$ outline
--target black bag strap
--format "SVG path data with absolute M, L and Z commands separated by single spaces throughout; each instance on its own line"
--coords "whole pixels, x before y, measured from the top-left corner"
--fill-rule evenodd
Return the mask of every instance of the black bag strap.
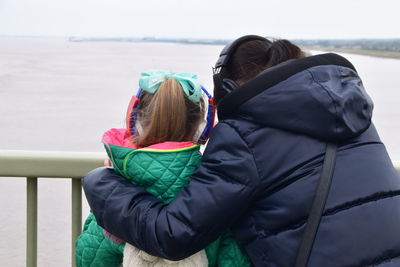
M 320 179 L 309 216 L 306 225 L 304 232 L 303 238 L 300 245 L 297 255 L 295 267 L 306 267 L 313 245 L 320 222 L 327 198 L 329 191 L 333 174 L 336 156 L 336 152 L 337 148 L 336 144 L 328 143 L 327 146 Z

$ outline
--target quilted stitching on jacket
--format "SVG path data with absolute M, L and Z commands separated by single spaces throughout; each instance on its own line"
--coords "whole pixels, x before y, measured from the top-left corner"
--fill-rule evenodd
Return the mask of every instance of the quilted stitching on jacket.
M 110 240 L 103 234 L 103 230 L 96 222 L 94 215 L 91 212 L 85 222 L 83 230 L 83 234 L 79 236 L 76 242 L 76 262 L 77 266 L 94 267 L 117 267 L 121 265 L 123 256 L 124 244 L 114 243 Z
M 125 176 L 133 182 L 133 183 L 145 188 L 150 193 L 167 203 L 171 201 L 180 190 L 183 187 L 189 182 L 190 175 L 196 168 L 201 156 L 198 149 L 184 151 L 163 153 L 142 152 L 135 153 L 128 161 L 126 165 L 130 167 L 123 171 Z
M 105 144 L 106 150 L 113 164 L 115 171 L 121 174 L 135 184 L 144 188 L 150 193 L 159 199 L 167 203 L 171 202 L 179 191 L 189 182 L 190 175 L 195 171 L 201 159 L 201 154 L 197 146 L 190 147 L 182 150 L 174 151 L 135 149 L 109 144 Z M 103 229 L 97 224 L 93 214 L 90 214 L 85 223 L 83 234 L 77 239 L 77 249 L 76 258 L 78 267 L 112 267 L 121 265 L 123 256 L 124 244 L 117 244 L 108 239 L 103 233 Z M 206 248 L 209 266 L 232 267 L 243 267 L 250 266 L 248 258 L 235 241 L 231 233 L 228 231 Z
M 187 150 L 168 152 L 141 151 L 130 148 L 110 145 L 110 150 L 107 150 L 116 170 L 120 172 L 133 183 L 143 187 L 158 198 L 166 202 L 170 202 L 183 186 L 185 186 L 189 181 L 190 174 L 195 170 L 201 158 L 201 154 L 196 146 Z M 78 267 L 116 267 L 121 265 L 123 257 L 124 244 L 114 243 L 104 235 L 103 230 L 97 223 L 93 214 L 91 212 L 84 224 L 83 232 L 78 238 L 76 242 L 76 262 Z

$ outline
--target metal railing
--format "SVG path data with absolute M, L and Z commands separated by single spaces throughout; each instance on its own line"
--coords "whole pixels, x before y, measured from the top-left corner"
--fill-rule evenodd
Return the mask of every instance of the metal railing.
M 38 178 L 67 178 L 71 179 L 71 183 L 72 227 L 71 231 L 72 249 L 71 255 L 72 259 L 72 266 L 75 266 L 75 239 L 81 233 L 82 227 L 82 198 L 81 179 L 85 174 L 94 169 L 103 165 L 103 161 L 106 153 L 67 152 L 25 151 L 0 150 L 0 177 L 26 177 L 27 191 L 27 214 L 26 267 L 37 267 L 37 244 L 38 192 L 37 188 L 38 184 Z
M 71 185 L 72 191 L 71 195 L 72 215 L 72 227 L 71 231 L 72 249 L 71 255 L 72 259 L 72 266 L 75 266 L 75 239 L 81 233 L 82 225 L 82 199 L 81 178 L 91 170 L 103 165 L 103 161 L 105 157 L 105 153 L 69 152 L 21 151 L 4 150 L 0 150 L 0 177 L 26 177 L 27 183 L 27 232 L 26 255 L 26 267 L 37 267 L 37 220 L 38 213 L 37 198 L 38 200 L 37 188 L 38 178 L 70 178 L 72 182 Z M 400 175 L 400 161 L 395 161 L 394 165 Z

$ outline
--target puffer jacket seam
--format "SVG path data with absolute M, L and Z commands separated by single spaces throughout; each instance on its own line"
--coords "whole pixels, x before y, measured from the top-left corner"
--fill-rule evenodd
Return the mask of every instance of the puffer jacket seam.
M 386 256 L 381 258 L 377 257 L 374 259 L 370 261 L 371 262 L 367 264 L 369 265 L 361 264 L 363 265 L 358 265 L 358 267 L 376 267 L 384 263 L 387 263 L 392 261 L 393 259 L 400 258 L 400 251 L 399 253 L 391 256 Z
M 249 143 L 241 133 L 235 126 L 230 123 L 226 121 L 222 121 L 224 122 L 219 122 L 225 124 L 232 128 L 239 136 L 244 142 L 245 143 L 247 148 L 252 156 L 254 164 L 256 168 L 258 176 L 258 181 L 260 180 L 261 174 L 260 176 L 261 172 L 260 169 L 255 158 L 254 153 L 249 144 Z
M 109 199 L 113 192 L 118 188 L 118 184 L 115 184 L 115 186 L 111 188 L 110 187 L 110 191 L 106 198 L 105 198 L 104 202 L 104 206 L 106 209 L 108 199 Z M 102 215 L 103 218 L 104 214 L 104 212 Z M 103 221 L 104 221 L 104 220 L 102 217 Z M 97 223 L 97 220 L 96 221 Z
M 375 262 L 368 265 L 367 267 L 371 267 L 369 266 L 375 267 L 381 265 L 383 263 L 385 263 L 390 262 L 395 259 L 400 258 L 400 253 L 395 256 L 384 258 L 380 259 L 380 261 Z M 360 267 L 364 267 L 364 265 L 362 266 L 358 266 Z
M 324 212 L 322 216 L 325 217 L 334 215 L 342 211 L 344 211 L 370 203 L 374 201 L 378 201 L 383 200 L 388 198 L 400 196 L 400 190 L 395 191 L 390 191 L 383 193 L 374 194 L 374 195 L 341 204 L 335 207 L 328 209 Z M 278 230 L 272 231 L 267 232 L 264 237 L 267 238 L 273 236 L 278 235 L 286 231 L 294 230 L 299 228 L 303 226 L 306 222 L 308 218 L 304 218 L 296 222 L 286 226 L 286 227 Z
M 255 132 L 261 129 L 261 128 L 265 128 L 267 127 L 272 129 L 276 129 L 274 128 L 269 126 L 266 126 L 256 122 L 252 121 L 253 127 L 253 128 L 248 130 L 243 133 L 242 134 L 241 136 L 243 139 L 248 137 Z M 250 120 L 245 116 L 242 115 L 242 114 L 238 114 L 235 116 L 243 120 Z M 287 130 L 282 129 L 279 129 L 280 130 L 285 131 Z M 230 125 L 230 123 L 226 121 L 226 123 Z M 276 128 L 277 129 L 279 128 Z
M 141 228 L 144 229 L 145 229 L 146 221 L 147 223 L 151 207 L 151 203 L 149 203 L 146 208 L 145 215 L 145 219 L 140 223 L 142 224 Z M 148 251 L 148 245 L 146 241 L 145 235 L 145 231 L 142 231 L 140 237 L 141 237 L 141 241 L 142 239 L 146 245 L 145 246 L 146 250 L 145 248 L 144 251 Z M 164 249 L 160 246 L 158 246 L 163 255 L 164 253 L 165 255 Z M 155 236 L 157 240 L 157 244 L 159 244 L 159 241 L 156 234 Z
M 362 198 L 361 198 L 351 201 L 345 203 L 332 208 L 328 209 L 324 212 L 324 216 L 330 216 L 340 212 L 346 210 L 365 204 L 370 203 L 374 201 L 378 201 L 393 197 L 399 196 L 400 194 L 400 190 L 395 190 L 397 191 L 389 191 L 376 193 L 372 195 Z
M 383 142 L 373 141 L 369 142 L 367 142 L 361 143 L 353 144 L 346 146 L 341 146 L 339 150 L 337 151 L 345 151 L 351 149 L 360 147 L 370 145 L 384 145 Z
M 317 84 L 326 92 L 329 97 L 331 101 L 334 106 L 335 114 L 335 135 L 339 134 L 338 133 L 338 109 L 336 101 L 334 99 L 330 93 L 328 89 L 315 79 L 315 78 L 312 72 L 308 69 L 304 70 L 309 73 L 313 81 Z

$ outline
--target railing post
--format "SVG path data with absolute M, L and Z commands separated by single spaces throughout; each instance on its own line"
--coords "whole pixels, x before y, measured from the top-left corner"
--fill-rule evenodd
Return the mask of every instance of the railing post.
M 72 233 L 71 238 L 72 242 L 71 246 L 72 250 L 71 257 L 72 267 L 76 266 L 75 259 L 75 241 L 81 232 L 82 228 L 82 196 L 81 179 L 72 178 L 72 183 L 71 190 L 72 206 Z
M 27 228 L 26 261 L 26 267 L 37 267 L 37 184 L 38 178 L 34 177 L 27 177 Z

